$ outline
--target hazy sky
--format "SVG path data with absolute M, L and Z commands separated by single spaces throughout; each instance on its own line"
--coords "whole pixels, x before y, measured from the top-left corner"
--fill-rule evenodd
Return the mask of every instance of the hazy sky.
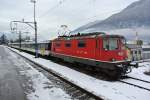
M 95 20 L 102 20 L 115 13 L 119 12 L 133 2 L 139 0 L 35 0 L 37 1 L 36 8 L 38 27 L 38 31 L 39 37 L 46 39 L 52 38 L 56 36 L 60 25 L 68 25 L 69 29 L 72 30 L 76 29 L 76 28 L 89 22 L 91 22 Z M 0 32 L 8 32 L 10 31 L 9 22 L 15 20 L 21 20 L 24 18 L 26 22 L 27 21 L 32 21 L 33 19 L 33 4 L 29 1 L 31 0 L 0 0 Z M 25 25 L 24 26 L 20 24 L 19 23 L 20 30 L 24 31 L 28 31 L 32 32 L 32 29 Z

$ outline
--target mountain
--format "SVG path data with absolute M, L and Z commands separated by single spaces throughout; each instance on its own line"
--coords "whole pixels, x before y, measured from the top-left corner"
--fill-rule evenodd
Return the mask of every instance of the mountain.
M 119 13 L 113 15 L 106 19 L 102 21 L 96 21 L 93 23 L 89 25 L 88 24 L 81 27 L 75 30 L 74 32 L 89 31 L 102 31 L 106 30 L 121 29 L 127 28 L 144 27 L 149 27 L 150 25 L 150 0 L 139 0 L 141 1 L 137 1 L 133 3 Z
M 82 26 L 75 30 L 74 29 L 74 33 L 76 30 L 84 30 L 89 28 L 94 25 L 99 23 L 101 21 L 97 20 L 96 21 L 88 23 Z

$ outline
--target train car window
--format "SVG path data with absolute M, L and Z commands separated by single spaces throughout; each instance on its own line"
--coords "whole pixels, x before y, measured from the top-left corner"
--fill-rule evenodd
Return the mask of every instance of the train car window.
M 31 44 L 33 50 L 35 48 L 35 44 Z
M 47 43 L 43 43 L 43 48 L 47 49 Z
M 33 47 L 32 43 L 31 45 L 30 43 L 30 49 L 34 48 Z
M 38 49 L 42 48 L 41 47 L 41 44 L 40 43 L 36 44 L 38 45 Z
M 39 43 L 38 46 L 39 49 L 43 48 L 43 44 Z
M 48 50 L 49 50 L 50 46 L 49 48 L 49 43 L 45 43 L 45 49 Z
M 30 45 L 30 49 L 32 49 L 32 44 L 28 44 Z
M 41 47 L 39 48 L 45 48 L 45 44 L 43 43 L 41 43 Z
M 133 51 L 131 51 L 131 55 L 133 55 Z
M 87 46 L 86 45 L 86 44 L 84 40 L 79 40 L 78 43 L 78 47 L 82 48 Z
M 47 51 L 48 47 L 48 44 L 46 42 L 45 44 L 45 48 Z
M 141 53 L 140 49 L 138 53 L 141 54 Z

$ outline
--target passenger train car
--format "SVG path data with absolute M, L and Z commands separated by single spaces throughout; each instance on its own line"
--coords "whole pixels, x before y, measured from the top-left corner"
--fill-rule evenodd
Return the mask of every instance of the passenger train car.
M 48 42 L 44 43 L 39 43 L 38 46 L 39 50 L 39 54 L 44 55 L 48 55 L 57 58 L 61 59 L 68 62 L 80 64 L 84 64 L 86 66 L 84 67 L 89 66 L 98 71 L 102 71 L 106 73 L 111 77 L 119 77 L 131 71 L 131 66 L 136 66 L 134 65 L 130 65 L 131 61 L 128 60 L 127 51 L 125 47 L 125 39 L 123 36 L 117 35 L 108 35 L 104 33 L 100 32 L 94 32 L 96 33 L 81 34 L 79 33 L 75 35 L 67 36 L 60 36 L 57 38 Z M 34 52 L 34 45 L 36 44 L 30 43 L 23 43 L 21 49 L 29 51 Z M 19 48 L 19 44 L 15 44 L 14 43 L 10 44 L 12 47 Z
M 35 53 L 35 43 L 33 42 L 23 42 L 23 44 L 22 42 L 20 46 L 20 43 L 10 43 L 9 45 L 14 48 L 19 49 L 26 51 L 28 51 L 32 53 Z M 45 41 L 43 42 L 39 42 L 38 45 L 38 54 L 45 56 L 49 56 L 50 54 L 51 46 L 51 42 L 49 41 Z

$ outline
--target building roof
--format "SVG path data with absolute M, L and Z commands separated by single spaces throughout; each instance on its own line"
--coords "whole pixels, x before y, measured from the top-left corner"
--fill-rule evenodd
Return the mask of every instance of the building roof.
M 143 48 L 142 47 L 141 45 L 133 44 L 127 44 L 126 46 L 131 49 Z

